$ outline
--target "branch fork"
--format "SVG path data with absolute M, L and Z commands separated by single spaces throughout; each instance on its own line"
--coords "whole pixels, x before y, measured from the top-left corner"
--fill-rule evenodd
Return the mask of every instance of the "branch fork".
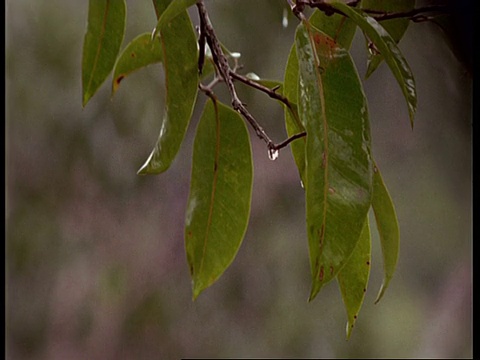
M 267 144 L 269 158 L 274 159 L 278 156 L 278 151 L 296 139 L 306 136 L 305 132 L 296 134 L 277 144 L 272 140 L 239 98 L 234 84 L 234 80 L 239 81 L 260 91 L 264 92 L 272 98 L 282 102 L 290 109 L 293 107 L 287 98 L 277 93 L 278 87 L 271 89 L 237 73 L 237 71 L 240 67 L 236 58 L 234 69 L 231 68 L 227 58 L 221 47 L 209 18 L 208 13 L 203 0 L 198 0 L 196 4 L 198 11 L 200 20 L 199 35 L 199 48 L 200 52 L 198 62 L 199 73 L 202 74 L 205 56 L 205 45 L 209 45 L 215 67 L 215 76 L 211 83 L 207 85 L 200 84 L 198 88 L 211 98 L 216 99 L 212 88 L 220 82 L 224 82 L 228 88 L 231 98 L 231 104 L 233 109 L 242 115 L 253 128 L 257 136 Z

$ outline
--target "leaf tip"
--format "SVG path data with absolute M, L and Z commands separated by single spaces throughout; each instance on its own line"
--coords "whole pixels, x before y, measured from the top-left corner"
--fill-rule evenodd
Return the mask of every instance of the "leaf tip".
M 384 282 L 384 284 L 383 282 L 379 291 L 375 301 L 374 300 L 374 304 L 378 304 L 381 299 L 383 296 L 388 285 L 388 283 Z
M 347 321 L 346 328 L 346 340 L 347 342 L 350 338 L 352 333 L 352 331 L 354 327 L 354 322 Z

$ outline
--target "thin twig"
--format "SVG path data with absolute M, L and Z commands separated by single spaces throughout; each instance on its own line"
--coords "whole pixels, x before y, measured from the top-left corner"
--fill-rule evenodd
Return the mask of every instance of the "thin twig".
M 219 73 L 226 84 L 231 96 L 233 109 L 240 113 L 250 124 L 254 129 L 258 137 L 265 141 L 269 149 L 274 148 L 275 144 L 274 143 L 246 108 L 238 96 L 232 79 L 230 75 L 233 71 L 230 67 L 227 59 L 218 41 L 212 25 L 211 23 L 203 0 L 198 0 L 196 4 L 198 9 L 200 19 L 201 31 L 204 35 L 205 39 L 211 50 L 213 59 Z
M 426 13 L 438 12 L 445 13 L 449 10 L 447 5 L 430 5 L 402 12 L 390 12 L 368 9 L 361 9 L 365 12 L 378 21 L 382 21 L 401 18 L 407 18 L 415 22 L 430 20 L 429 16 L 423 15 Z M 287 0 L 291 7 L 293 12 L 299 17 L 295 12 L 302 11 L 305 6 L 318 9 L 328 15 L 332 15 L 335 13 L 346 16 L 342 11 L 338 10 L 324 0 L 297 0 L 296 4 L 292 4 L 291 0 Z M 353 0 L 345 4 L 354 7 L 359 3 L 359 0 Z
M 236 60 L 232 70 L 225 55 L 218 41 L 214 30 L 209 18 L 208 13 L 203 0 L 198 0 L 196 4 L 199 12 L 200 22 L 199 48 L 205 50 L 205 43 L 209 45 L 215 66 L 216 75 L 212 81 L 207 85 L 199 84 L 199 89 L 216 102 L 216 98 L 213 92 L 213 87 L 221 81 L 225 82 L 232 98 L 232 107 L 246 119 L 254 129 L 258 137 L 267 143 L 269 154 L 277 151 L 285 147 L 293 141 L 299 138 L 306 136 L 306 132 L 301 132 L 290 137 L 278 144 L 274 143 L 238 97 L 233 80 L 238 80 L 256 89 L 264 92 L 272 98 L 280 101 L 286 105 L 290 111 L 293 111 L 293 107 L 287 98 L 276 92 L 277 88 L 271 89 L 236 73 L 241 67 Z M 204 56 L 199 56 L 198 66 L 200 74 L 202 72 Z

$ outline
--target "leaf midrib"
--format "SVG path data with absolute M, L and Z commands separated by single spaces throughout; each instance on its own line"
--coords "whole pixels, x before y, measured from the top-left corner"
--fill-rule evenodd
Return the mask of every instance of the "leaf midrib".
M 206 253 L 207 246 L 209 238 L 212 221 L 214 204 L 217 185 L 218 179 L 219 168 L 220 140 L 220 124 L 217 103 L 213 98 L 212 101 L 214 107 L 216 127 L 215 129 L 216 133 L 215 153 L 214 160 L 214 172 L 212 184 L 212 189 L 209 206 L 208 217 L 206 226 L 201 260 L 198 272 L 199 275 L 202 272 Z

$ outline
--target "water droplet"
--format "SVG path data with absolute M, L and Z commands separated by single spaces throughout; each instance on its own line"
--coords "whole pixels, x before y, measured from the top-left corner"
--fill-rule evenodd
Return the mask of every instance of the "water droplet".
M 213 58 L 213 56 L 210 48 L 208 44 L 205 44 L 205 56 L 209 58 Z
M 152 42 L 155 37 L 156 33 L 156 28 L 153 28 L 151 35 L 151 40 Z
M 258 81 L 262 79 L 256 74 L 252 72 L 251 72 L 247 74 L 246 73 L 246 77 L 251 80 Z
M 303 189 L 304 189 L 304 184 L 302 180 L 300 180 L 300 184 Z
M 335 192 L 336 192 L 334 188 L 330 187 L 329 188 L 328 190 L 330 194 L 335 194 Z
M 287 28 L 288 26 L 288 9 L 286 8 L 284 8 L 283 13 L 282 24 L 283 28 Z
M 374 56 L 379 54 L 380 53 L 379 51 L 373 42 L 369 41 L 368 45 L 367 47 L 370 54 L 370 55 Z
M 269 148 L 268 151 L 268 155 L 269 159 L 273 161 L 277 159 L 279 155 L 279 151 L 277 149 L 273 148 Z
M 237 52 L 234 52 L 230 53 L 230 56 L 235 59 L 237 59 L 241 57 L 241 53 Z

